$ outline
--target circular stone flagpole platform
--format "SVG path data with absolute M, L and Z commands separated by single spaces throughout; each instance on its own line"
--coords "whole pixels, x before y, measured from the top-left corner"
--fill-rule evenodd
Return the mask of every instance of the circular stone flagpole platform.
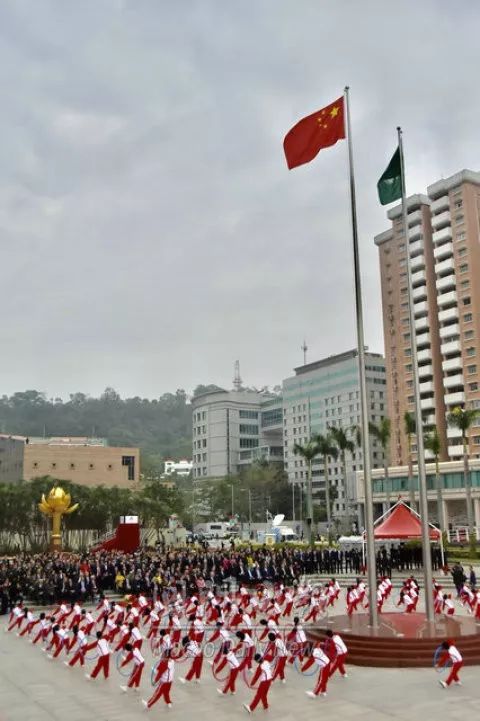
M 310 641 L 323 640 L 327 629 L 338 632 L 344 640 L 348 648 L 348 663 L 361 666 L 384 667 L 425 667 L 432 666 L 435 651 L 442 641 L 449 639 L 455 643 L 463 657 L 465 665 L 480 665 L 480 625 L 472 616 L 440 617 L 431 630 L 424 613 L 418 612 L 410 614 L 386 612 L 379 614 L 379 628 L 375 630 L 368 625 L 369 618 L 367 613 L 357 613 L 352 616 L 342 615 L 331 617 L 324 624 L 305 628 Z

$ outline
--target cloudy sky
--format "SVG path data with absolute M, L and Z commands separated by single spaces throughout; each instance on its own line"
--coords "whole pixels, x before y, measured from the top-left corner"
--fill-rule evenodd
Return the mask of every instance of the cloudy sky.
M 75 390 L 96 394 L 111 384 L 123 395 L 155 396 L 181 386 L 189 392 L 199 383 L 231 384 L 234 360 L 240 358 L 243 380 L 252 385 L 275 385 L 302 361 L 302 338 L 308 339 L 310 361 L 355 346 L 351 242 L 345 142 L 322 152 L 312 164 L 288 172 L 283 156 L 282 137 L 297 120 L 339 97 L 345 84 L 350 84 L 366 319 L 366 341 L 372 350 L 383 351 L 378 263 L 372 236 L 386 228 L 385 212 L 376 200 L 376 182 L 394 149 L 396 124 L 405 130 L 408 193 L 425 191 L 426 185 L 465 167 L 479 169 L 480 95 L 478 85 L 480 7 L 476 1 L 293 0 L 0 0 L 0 65 L 2 96 L 0 119 L 0 289 L 2 316 L 0 351 L 0 394 L 33 388 L 64 397 Z

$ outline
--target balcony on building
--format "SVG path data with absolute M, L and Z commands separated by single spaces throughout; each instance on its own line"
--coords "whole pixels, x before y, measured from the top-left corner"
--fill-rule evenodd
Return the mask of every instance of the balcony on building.
M 452 340 L 442 343 L 441 347 L 441 351 L 442 355 L 447 356 L 455 355 L 461 352 L 461 345 L 460 340 Z
M 425 398 L 420 400 L 420 405 L 422 410 L 434 409 L 435 407 L 435 403 L 433 395 L 432 397 Z
M 433 376 L 433 368 L 431 364 L 425 364 L 427 365 L 420 366 L 418 369 L 419 378 L 422 379 L 432 378 Z
M 430 207 L 431 212 L 433 217 L 432 218 L 432 226 L 434 223 L 434 218 L 445 211 L 449 209 L 450 206 L 449 201 L 449 197 L 447 193 L 437 199 L 432 201 Z
M 419 385 L 420 385 L 420 394 L 430 394 L 434 393 L 435 388 L 434 387 L 433 381 L 426 380 L 428 381 L 421 381 Z
M 461 458 L 463 455 L 463 449 L 462 445 L 451 445 L 453 446 L 448 446 L 448 454 L 449 458 Z
M 458 311 L 458 307 L 454 307 L 439 311 L 438 316 L 440 323 L 446 323 L 454 320 L 458 321 L 459 316 Z
M 442 293 L 437 296 L 437 303 L 441 308 L 445 308 L 454 305 L 456 306 L 458 302 L 457 294 L 455 290 L 449 290 L 449 291 Z
M 420 238 L 410 243 L 410 257 L 413 258 L 418 256 L 424 253 L 424 243 L 422 238 Z
M 423 254 L 421 254 L 411 259 L 411 269 L 412 273 L 415 273 L 422 270 L 424 271 L 425 267 L 425 259 Z
M 421 331 L 426 330 L 429 328 L 429 324 L 428 319 L 426 316 L 419 318 L 418 317 L 415 321 L 415 330 L 417 331 Z
M 427 349 L 418 351 L 417 355 L 417 359 L 419 364 L 423 362 L 431 361 L 432 360 L 432 356 L 431 349 Z
M 439 262 L 449 257 L 453 257 L 453 243 L 450 241 L 438 246 L 434 248 L 434 256 L 435 260 Z
M 422 332 L 416 336 L 416 341 L 417 349 L 420 350 L 430 346 L 431 338 L 430 339 L 430 334 L 427 332 Z
M 462 404 L 465 402 L 465 393 L 462 391 L 458 391 L 449 393 L 444 396 L 444 401 L 447 406 L 454 406 Z
M 455 268 L 454 262 L 453 258 L 449 258 L 439 263 L 435 263 L 435 272 L 438 278 L 439 277 L 450 274 Z
M 436 287 L 438 292 L 443 292 L 452 289 L 456 289 L 456 278 L 454 272 L 450 273 L 450 274 L 437 279 L 436 282 Z
M 427 298 L 427 289 L 425 284 L 424 284 L 413 289 L 412 294 L 412 295 L 414 302 L 423 300 Z
M 450 340 L 457 339 L 460 334 L 460 327 L 458 323 L 452 323 L 454 324 L 446 325 L 441 327 L 439 332 L 440 334 L 440 338 L 443 340 L 449 339 Z
M 451 242 L 453 237 L 452 230 L 451 226 L 447 226 L 433 232 L 432 236 L 432 240 L 435 247 L 438 247 L 446 243 Z
M 461 438 L 462 436 L 462 430 L 456 427 L 448 426 L 447 429 L 447 437 L 448 439 L 455 438 Z
M 426 275 L 424 270 L 420 270 L 412 274 L 412 283 L 413 287 L 415 287 L 422 284 L 425 285 L 426 281 Z
M 419 227 L 421 231 L 422 215 L 422 211 L 418 209 L 413 211 L 408 214 L 407 219 L 409 230 L 409 236 L 413 229 Z
M 429 414 L 423 417 L 423 422 L 425 426 L 432 426 L 436 425 L 436 418 L 435 414 Z
M 448 372 L 458 370 L 463 370 L 463 364 L 461 355 L 457 355 L 456 357 L 447 359 L 442 362 L 442 368 L 444 372 Z
M 419 317 L 427 315 L 428 311 L 428 303 L 425 301 L 414 302 L 414 313 L 415 317 Z
M 445 376 L 443 382 L 444 388 L 450 390 L 455 388 L 463 390 L 464 386 L 464 379 L 463 374 L 459 373 L 454 373 L 456 374 Z

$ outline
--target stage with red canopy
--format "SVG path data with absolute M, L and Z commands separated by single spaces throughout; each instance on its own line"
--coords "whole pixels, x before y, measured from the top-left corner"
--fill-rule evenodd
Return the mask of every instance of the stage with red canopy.
M 374 535 L 375 540 L 400 539 L 421 539 L 422 534 L 420 517 L 417 513 L 402 501 L 398 501 L 390 510 L 375 522 Z M 435 541 L 439 541 L 441 537 L 441 531 L 430 523 L 430 540 Z

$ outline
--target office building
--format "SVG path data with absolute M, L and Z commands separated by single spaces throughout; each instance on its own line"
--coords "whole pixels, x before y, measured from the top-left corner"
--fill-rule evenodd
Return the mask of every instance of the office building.
M 193 478 L 203 477 L 216 478 L 238 473 L 243 467 L 259 459 L 283 462 L 282 427 L 282 403 L 281 396 L 274 396 L 238 387 L 230 391 L 222 389 L 212 391 L 196 396 L 192 402 L 192 440 Z
M 353 439 L 356 434 L 350 429 L 361 424 L 358 360 L 358 352 L 353 350 L 295 368 L 295 375 L 283 381 L 284 460 L 289 482 L 304 486 L 307 478 L 307 464 L 292 451 L 295 443 L 303 445 L 315 434 L 326 434 L 330 427 L 343 427 Z M 357 521 L 357 493 L 355 474 L 362 466 L 362 451 L 357 447 L 353 454 L 346 453 L 347 474 L 345 479 L 340 458 L 331 461 L 327 470 L 331 488 L 336 489 L 336 497 L 333 503 L 333 517 L 341 521 Z M 386 414 L 386 384 L 384 358 L 379 354 L 366 352 L 366 371 L 369 420 L 377 425 Z M 324 502 L 325 492 L 325 472 L 323 459 L 318 457 L 313 464 L 313 492 L 315 502 Z M 372 438 L 372 463 L 374 467 L 383 465 L 383 453 L 381 447 Z
M 397 466 L 408 464 L 408 445 L 404 427 L 404 412 L 414 413 L 414 401 L 411 357 L 412 341 L 416 342 L 424 432 L 437 427 L 442 444 L 441 460 L 460 460 L 463 451 L 460 431 L 447 425 L 447 416 L 455 407 L 480 408 L 479 372 L 480 302 L 480 238 L 478 209 L 480 204 L 480 173 L 464 170 L 428 187 L 426 195 L 415 195 L 407 199 L 408 219 L 408 242 L 404 236 L 400 204 L 387 212 L 392 227 L 374 238 L 379 250 L 387 380 L 387 406 L 392 425 L 391 464 Z M 406 264 L 407 245 L 411 257 L 415 327 L 412 332 L 409 321 Z M 470 456 L 480 458 L 480 420 L 470 434 Z

